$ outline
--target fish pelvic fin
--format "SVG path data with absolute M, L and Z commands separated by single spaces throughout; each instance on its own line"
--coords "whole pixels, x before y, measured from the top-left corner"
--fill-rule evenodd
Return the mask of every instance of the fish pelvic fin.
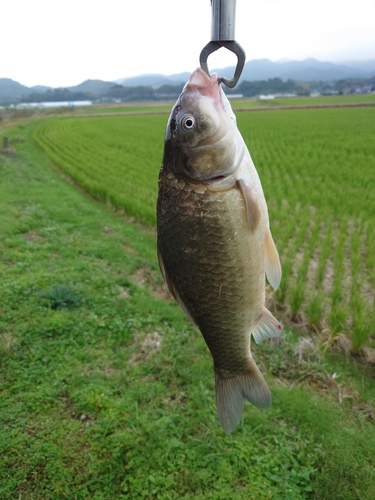
M 254 328 L 251 332 L 253 336 L 256 343 L 259 344 L 264 340 L 268 338 L 276 337 L 280 335 L 282 330 L 282 326 L 280 322 L 274 317 L 268 309 L 264 308 L 261 316 L 258 322 Z
M 264 241 L 265 257 L 265 269 L 268 281 L 275 290 L 279 287 L 281 279 L 282 273 L 279 255 L 272 237 L 270 230 L 268 230 Z
M 219 369 L 215 368 L 216 401 L 218 417 L 221 425 L 226 434 L 232 433 L 241 421 L 245 400 L 247 400 L 255 406 L 262 409 L 270 406 L 272 402 L 271 394 L 267 384 L 262 374 L 256 364 L 253 358 L 250 358 L 248 368 L 246 372 L 230 377 L 224 377 Z

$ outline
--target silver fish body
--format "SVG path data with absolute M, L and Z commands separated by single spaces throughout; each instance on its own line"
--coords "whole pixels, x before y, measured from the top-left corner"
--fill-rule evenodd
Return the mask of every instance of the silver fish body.
M 240 422 L 245 398 L 261 409 L 271 404 L 270 391 L 251 354 L 250 337 L 252 333 L 257 343 L 280 333 L 281 325 L 265 307 L 265 272 L 274 288 L 278 287 L 281 277 L 280 261 L 269 228 L 267 207 L 259 178 L 244 142 L 237 128 L 234 115 L 215 75 L 208 76 L 199 68 L 190 77 L 171 114 L 167 127 L 164 156 L 159 178 L 158 215 L 158 251 L 160 266 L 169 289 L 188 317 L 201 331 L 213 357 L 215 372 L 218 417 L 225 432 L 231 433 Z

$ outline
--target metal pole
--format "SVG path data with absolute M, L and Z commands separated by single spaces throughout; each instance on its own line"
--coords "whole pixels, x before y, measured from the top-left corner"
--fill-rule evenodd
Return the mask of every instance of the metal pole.
M 212 13 L 211 36 L 211 41 L 235 41 L 235 22 L 236 0 L 212 0 Z

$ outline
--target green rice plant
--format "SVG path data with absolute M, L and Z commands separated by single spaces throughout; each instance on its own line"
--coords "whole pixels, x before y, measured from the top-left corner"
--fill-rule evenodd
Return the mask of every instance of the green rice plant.
M 369 279 L 375 292 L 375 220 L 369 220 L 367 225 L 366 236 L 366 247 L 365 260 L 369 275 Z
M 332 231 L 332 218 L 330 218 L 329 214 L 325 214 L 323 219 L 324 221 L 325 233 L 322 239 L 319 250 L 319 258 L 318 265 L 316 273 L 316 282 L 319 287 L 322 284 L 329 256 L 331 255 L 333 242 Z
M 296 226 L 295 221 L 284 231 L 284 244 L 288 246 L 283 249 L 281 261 L 282 261 L 282 279 L 279 288 L 276 293 L 277 299 L 284 303 L 286 299 L 287 294 L 290 289 L 290 280 L 295 270 L 296 264 L 295 256 L 301 245 L 305 235 L 309 222 L 308 214 L 300 214 L 300 224 Z M 301 282 L 297 290 L 293 291 L 293 296 L 297 296 L 294 303 L 296 307 L 300 300 L 298 297 L 301 292 L 303 296 L 303 286 Z M 295 308 L 293 305 L 293 311 L 296 312 Z
M 362 267 L 362 258 L 361 253 L 362 245 L 361 238 L 364 233 L 363 227 L 359 222 L 354 229 L 351 237 L 350 246 L 350 255 L 352 278 L 353 282 L 357 280 Z
M 352 338 L 353 350 L 357 350 L 365 344 L 369 338 L 371 334 L 375 333 L 375 328 L 373 302 L 365 299 L 361 293 L 364 283 L 364 277 L 361 276 L 361 271 L 363 267 L 362 256 L 362 235 L 365 234 L 364 228 L 358 223 L 357 226 L 353 232 L 351 240 L 351 264 L 352 274 L 351 295 L 350 300 L 352 316 Z
M 305 282 L 298 280 L 300 281 L 297 281 L 296 285 L 291 288 L 289 296 L 289 303 L 291 307 L 293 317 L 295 318 L 298 313 L 299 312 L 304 301 L 306 284 Z
M 286 202 L 283 207 L 282 207 L 274 213 L 273 211 L 270 212 L 271 230 L 274 236 L 277 235 L 277 247 L 280 253 L 283 254 L 286 252 L 291 239 L 296 228 L 296 225 L 294 217 L 290 217 L 290 212 L 294 210 L 289 206 Z M 275 218 L 277 222 L 275 225 Z
M 344 220 L 340 227 L 334 255 L 333 269 L 334 273 L 332 290 L 331 305 L 331 310 L 329 316 L 329 322 L 333 334 L 343 331 L 347 315 L 347 311 L 342 302 L 343 297 L 342 294 L 342 286 L 345 273 L 345 245 L 347 236 L 346 232 L 348 225 L 348 221 Z
M 301 263 L 297 271 L 296 284 L 291 290 L 289 301 L 291 306 L 292 312 L 294 316 L 300 311 L 305 299 L 308 282 L 308 272 L 311 260 L 312 259 L 318 243 L 320 226 L 320 214 L 317 213 L 315 219 L 311 219 L 310 224 L 312 227 L 310 235 L 306 234 L 305 238 L 305 242 L 303 246 L 303 254 Z
M 293 315 L 297 314 L 304 300 L 304 296 L 306 283 L 306 277 L 303 271 L 299 274 L 302 264 L 298 264 L 296 257 L 297 252 L 303 252 L 304 247 L 303 243 L 306 238 L 306 234 L 310 221 L 309 211 L 304 211 L 299 214 L 299 223 L 295 229 L 294 234 L 292 235 L 287 248 L 284 253 L 283 264 L 283 277 L 279 292 L 277 297 L 284 300 L 286 295 L 288 295 Z M 297 277 L 293 281 L 293 275 Z
M 351 307 L 353 317 L 352 332 L 352 347 L 354 351 L 360 349 L 366 342 L 371 334 L 374 333 L 374 324 L 370 322 L 371 314 L 369 308 L 364 302 L 361 296 L 359 286 L 352 290 Z
M 293 264 L 292 259 L 287 259 L 289 260 L 282 260 L 282 279 L 278 289 L 276 291 L 276 298 L 278 301 L 282 303 L 286 302 L 287 292 L 288 294 L 289 286 L 288 278 L 290 275 L 292 270 Z
M 311 325 L 317 328 L 323 318 L 324 312 L 324 308 L 325 296 L 322 292 L 318 291 L 311 295 L 310 300 L 309 300 L 305 310 L 308 319 Z
M 101 200 L 123 209 L 129 214 L 142 218 L 150 223 L 155 223 L 155 213 L 157 178 L 161 162 L 163 144 L 162 139 L 166 120 L 164 116 L 133 116 L 129 117 L 110 117 L 83 119 L 52 120 L 44 123 L 36 132 L 35 136 L 37 141 L 46 151 L 54 163 L 85 189 Z M 155 134 L 160 134 L 161 140 L 157 142 Z M 154 129 L 149 121 L 156 123 Z
M 322 109 L 273 111 L 251 113 L 237 112 L 237 122 L 259 173 L 268 203 L 272 233 L 281 257 L 283 276 L 277 299 L 286 302 L 293 296 L 293 308 L 315 308 L 315 291 L 322 295 L 331 327 L 335 330 L 350 332 L 354 303 L 349 300 L 352 281 L 358 278 L 361 289 L 366 275 L 367 285 L 375 289 L 375 226 L 373 220 L 375 208 L 375 108 Z M 42 122 L 36 127 L 35 138 L 54 164 L 96 198 L 123 210 L 128 214 L 150 224 L 156 224 L 155 210 L 158 172 L 162 160 L 166 115 L 138 116 L 113 116 L 53 119 Z M 348 219 L 358 221 L 358 238 L 362 241 L 365 233 L 365 257 L 351 262 L 350 251 L 351 240 L 336 241 L 335 225 L 341 228 Z M 315 210 L 314 221 L 319 216 L 322 229 L 316 233 L 311 225 L 312 216 L 311 207 Z M 317 259 L 315 276 L 311 275 L 311 258 Z

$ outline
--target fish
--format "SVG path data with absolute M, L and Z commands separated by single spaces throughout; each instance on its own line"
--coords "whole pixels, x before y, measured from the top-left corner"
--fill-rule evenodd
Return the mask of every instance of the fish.
M 172 110 L 166 128 L 163 159 L 159 175 L 157 207 L 157 249 L 160 269 L 169 290 L 192 324 L 200 330 L 213 358 L 218 419 L 225 433 L 231 434 L 241 421 L 245 399 L 260 409 L 269 407 L 272 399 L 269 388 L 251 353 L 251 334 L 256 343 L 280 335 L 282 326 L 265 306 L 265 275 L 273 288 L 277 289 L 281 280 L 281 268 L 279 256 L 270 229 L 267 205 L 259 177 L 247 147 L 236 123 L 236 118 L 221 86 L 219 77 L 215 73 L 208 75 L 199 67 L 190 76 Z

